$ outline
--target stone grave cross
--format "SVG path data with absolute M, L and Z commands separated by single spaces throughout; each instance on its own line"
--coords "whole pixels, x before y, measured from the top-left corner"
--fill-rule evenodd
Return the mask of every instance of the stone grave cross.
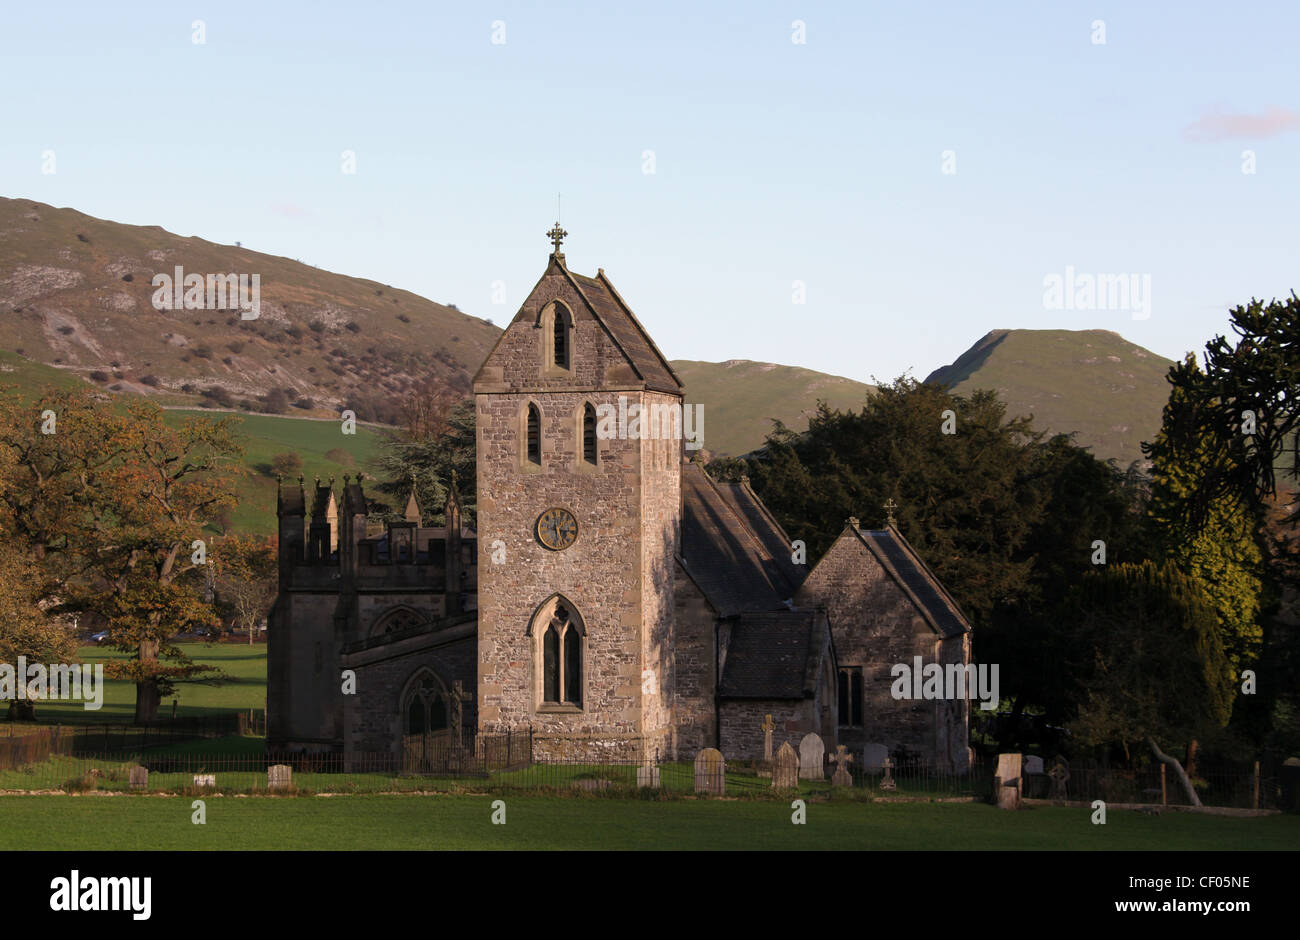
M 773 746 L 772 737 L 775 727 L 771 714 L 766 714 L 764 723 L 760 726 L 764 733 L 764 760 L 769 766 L 773 759 Z
M 847 766 L 854 760 L 853 755 L 848 753 L 845 745 L 839 744 L 834 755 L 829 756 L 829 760 L 838 765 L 832 777 L 832 786 L 851 786 L 852 780 Z
M 882 763 L 884 775 L 879 785 L 881 790 L 896 790 L 896 783 L 892 776 L 892 771 L 894 764 L 891 758 L 886 757 Z

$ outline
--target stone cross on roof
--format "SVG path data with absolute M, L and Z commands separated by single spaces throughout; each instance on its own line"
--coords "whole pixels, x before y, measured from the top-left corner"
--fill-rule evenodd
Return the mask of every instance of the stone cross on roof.
M 883 506 L 887 514 L 887 525 L 894 525 L 895 521 L 894 512 L 898 507 L 891 496 Z
M 547 232 L 547 237 L 553 242 L 555 254 L 559 254 L 562 242 L 568 233 L 562 229 L 557 221 L 551 230 Z

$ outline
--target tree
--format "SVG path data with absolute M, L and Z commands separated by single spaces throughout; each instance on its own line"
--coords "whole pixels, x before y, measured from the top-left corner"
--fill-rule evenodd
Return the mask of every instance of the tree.
M 287 452 L 273 456 L 270 463 L 272 475 L 278 477 L 295 478 L 302 474 L 304 465 L 301 456 L 295 452 Z
M 250 646 L 278 591 L 277 551 L 275 539 L 248 535 L 233 535 L 222 539 L 215 547 L 209 562 L 213 567 L 213 579 L 219 608 L 229 611 L 236 623 L 248 631 Z
M 380 452 L 374 463 L 381 482 L 377 488 L 398 511 L 404 506 L 414 480 L 417 499 L 422 509 L 435 524 L 443 524 L 442 512 L 454 474 L 458 494 L 465 508 L 465 523 L 473 527 L 476 510 L 476 431 L 475 406 L 472 399 L 464 399 L 450 411 L 443 431 L 431 437 L 411 439 L 406 433 L 386 435 L 380 444 Z
M 1232 466 L 1232 431 L 1212 423 L 1204 427 L 1196 418 L 1197 403 L 1191 400 L 1186 382 L 1175 382 L 1164 410 L 1162 428 L 1154 441 L 1145 448 L 1152 461 L 1152 496 L 1150 510 L 1161 553 L 1201 586 L 1217 612 L 1219 634 L 1234 675 L 1258 659 L 1263 633 L 1260 617 L 1264 597 L 1263 560 L 1259 540 L 1262 523 L 1246 494 L 1227 492 L 1216 494 L 1205 493 L 1215 469 Z M 1197 383 L 1201 374 L 1194 356 L 1188 355 L 1175 371 Z
M 1232 710 L 1233 680 L 1219 635 L 1215 609 L 1198 584 L 1169 563 L 1158 565 L 1148 560 L 1139 565 L 1119 564 L 1090 573 L 1061 608 L 1061 616 L 1076 625 L 1076 646 L 1071 668 L 1059 678 L 1075 684 L 1081 694 L 1070 730 L 1084 746 L 1120 746 L 1131 759 L 1134 747 L 1148 748 L 1157 759 L 1173 767 L 1192 805 L 1201 805 L 1181 762 L 1164 752 L 1160 742 L 1189 741 L 1225 726 Z
M 136 721 L 152 721 L 161 697 L 171 691 L 175 680 L 216 671 L 194 663 L 169 640 L 178 630 L 214 622 L 214 613 L 194 583 L 204 559 L 203 528 L 221 508 L 234 504 L 233 480 L 242 450 L 234 439 L 234 419 L 183 419 L 179 427 L 168 427 L 161 408 L 144 401 L 120 408 L 83 390 L 50 391 L 34 405 L 13 394 L 0 399 L 0 524 L 11 530 L 43 565 L 42 597 L 58 599 L 54 612 L 91 611 L 105 618 L 113 647 L 136 654 L 133 661 L 111 663 L 108 672 L 137 683 Z
M 1245 500 L 1252 515 L 1260 519 L 1278 492 L 1278 480 L 1295 482 L 1300 466 L 1300 404 L 1300 299 L 1294 292 L 1284 301 L 1254 301 L 1231 309 L 1231 326 L 1238 338 L 1234 344 L 1220 334 L 1206 344 L 1204 369 L 1197 368 L 1192 358 L 1170 369 L 1169 382 L 1186 403 L 1178 413 L 1179 425 L 1171 436 L 1176 441 L 1214 440 L 1223 443 L 1208 453 L 1201 469 L 1201 483 L 1191 495 L 1189 510 L 1193 524 L 1199 529 L 1205 522 L 1215 502 L 1220 499 Z M 1300 523 L 1300 506 L 1291 516 L 1291 524 Z
M 1142 562 L 1150 556 L 1149 536 L 1144 525 L 1145 493 L 1140 476 L 1100 461 L 1065 434 L 1032 446 L 1031 466 L 1021 485 L 1038 491 L 1042 510 L 1033 516 L 1028 534 L 1012 557 L 1030 564 L 1026 590 L 997 604 L 986 627 L 975 636 L 980 659 L 1001 664 L 1005 691 L 1012 704 L 1010 720 L 1000 723 L 1000 745 L 1009 748 L 1022 743 L 1021 715 L 1028 709 L 1041 710 L 1045 723 L 1059 727 L 1072 709 L 1074 690 L 1059 680 L 1070 655 L 1070 619 L 1061 617 L 1060 603 L 1089 573 L 1105 565 Z
M 20 547 L 9 543 L 0 543 L 0 663 L 15 663 L 20 655 L 31 662 L 52 663 L 70 663 L 76 660 L 77 647 L 75 638 L 65 622 L 43 610 L 39 589 L 43 579 L 38 562 Z
M 902 378 L 879 387 L 859 412 L 832 410 L 822 401 L 802 436 L 778 423 L 761 451 L 744 462 L 754 487 L 793 539 L 804 540 L 813 559 L 825 552 L 849 516 L 858 516 L 867 524 L 884 525 L 886 499 L 895 500 L 899 528 L 973 618 L 983 621 L 998 603 L 1027 589 L 1030 562 L 1015 557 L 1042 508 L 1043 493 L 1024 484 L 1033 470 L 1032 443 L 1040 438 L 1027 418 L 1006 419 L 1004 406 L 991 391 L 977 391 L 969 398 L 953 395 L 942 387 Z

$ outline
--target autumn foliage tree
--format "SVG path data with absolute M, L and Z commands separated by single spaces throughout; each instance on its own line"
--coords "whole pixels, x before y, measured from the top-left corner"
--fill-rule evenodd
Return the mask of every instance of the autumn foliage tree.
M 0 397 L 0 522 L 42 561 L 42 596 L 57 601 L 58 611 L 94 611 L 108 624 L 110 646 L 135 655 L 134 659 L 110 664 L 110 671 L 137 684 L 136 722 L 153 721 L 161 698 L 172 690 L 174 681 L 216 671 L 191 661 L 171 640 L 179 631 L 215 622 L 213 609 L 201 597 L 202 566 L 207 563 L 203 528 L 218 512 L 234 503 L 234 480 L 242 450 L 234 435 L 235 419 L 184 419 L 177 428 L 166 424 L 162 410 L 147 401 L 120 406 L 87 390 L 60 390 L 33 403 L 13 393 Z
M 212 566 L 217 606 L 248 632 L 249 644 L 253 643 L 258 628 L 273 602 L 277 591 L 277 551 L 275 539 L 246 534 L 235 534 L 222 539 L 216 545 L 209 559 Z

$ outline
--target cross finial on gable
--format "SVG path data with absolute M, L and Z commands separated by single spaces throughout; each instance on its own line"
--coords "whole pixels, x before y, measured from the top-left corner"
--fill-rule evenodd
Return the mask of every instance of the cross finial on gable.
M 560 227 L 558 220 L 551 230 L 547 234 L 548 238 L 552 241 L 554 247 L 553 253 L 559 255 L 562 242 L 568 233 Z
M 898 507 L 894 500 L 890 497 L 883 506 L 887 514 L 887 524 L 891 526 L 895 524 L 895 519 L 894 512 Z

